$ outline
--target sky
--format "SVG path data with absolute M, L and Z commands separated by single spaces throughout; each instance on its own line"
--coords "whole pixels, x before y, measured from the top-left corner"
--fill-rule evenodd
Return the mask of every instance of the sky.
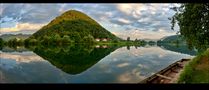
M 180 5 L 173 3 L 172 4 L 168 3 L 116 3 L 112 4 L 92 3 L 94 4 L 88 3 L 78 3 L 80 4 L 72 3 L 66 3 L 48 4 L 44 3 L 32 4 L 25 4 L 18 3 L 20 4 L 0 4 L 0 35 L 5 34 L 16 34 L 20 33 L 27 34 L 32 34 L 39 30 L 42 27 L 47 24 L 52 20 L 66 11 L 71 10 L 77 10 L 82 12 L 86 14 L 98 22 L 102 26 L 117 36 L 121 38 L 125 39 L 129 36 L 132 40 L 136 39 L 152 39 L 154 40 L 162 38 L 166 36 L 175 35 L 177 31 L 180 31 L 178 26 L 174 27 L 175 30 L 171 30 L 171 26 L 170 21 L 168 18 L 173 16 L 175 12 L 169 8 Z

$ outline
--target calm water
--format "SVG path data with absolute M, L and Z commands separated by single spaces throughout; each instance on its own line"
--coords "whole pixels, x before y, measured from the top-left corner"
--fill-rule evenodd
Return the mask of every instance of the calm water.
M 17 48 L 17 50 L 13 50 L 7 47 L 3 48 L 0 52 L 0 83 L 135 83 L 139 82 L 149 76 L 166 67 L 170 64 L 174 62 L 183 58 L 191 58 L 195 55 L 195 51 L 190 51 L 186 49 L 173 48 L 169 50 L 169 48 L 164 46 L 152 46 L 136 47 L 132 46 L 128 47 L 103 46 L 99 48 L 99 46 L 90 47 L 88 46 L 72 46 L 70 47 L 64 47 L 60 48 L 56 47 L 33 47 L 29 50 L 24 48 Z

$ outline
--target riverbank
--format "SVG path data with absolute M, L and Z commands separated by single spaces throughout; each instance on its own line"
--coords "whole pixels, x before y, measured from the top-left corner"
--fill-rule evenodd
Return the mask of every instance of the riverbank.
M 189 62 L 185 67 L 180 75 L 179 80 L 178 78 L 178 83 L 209 83 L 209 49 L 204 52 L 198 55 Z

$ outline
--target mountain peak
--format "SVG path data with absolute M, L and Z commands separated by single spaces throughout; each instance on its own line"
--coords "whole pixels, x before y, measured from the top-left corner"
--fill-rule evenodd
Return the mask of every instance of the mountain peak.
M 65 12 L 64 13 L 57 17 L 48 24 L 48 25 L 52 25 L 57 24 L 63 21 L 78 20 L 84 20 L 89 22 L 90 23 L 95 24 L 99 24 L 94 20 L 92 19 L 87 15 L 79 11 L 75 10 L 69 10 Z
M 36 38 L 43 38 L 43 36 L 47 36 L 52 37 L 56 35 L 57 34 L 62 37 L 65 35 L 69 36 L 69 37 L 75 41 L 77 41 L 79 37 L 79 39 L 80 39 L 90 35 L 91 36 L 94 38 L 108 38 L 113 40 L 118 39 L 120 39 L 110 32 L 104 28 L 98 23 L 90 17 L 87 15 L 79 11 L 75 10 L 69 10 L 65 12 L 51 21 L 49 24 L 41 28 L 41 29 L 32 35 Z

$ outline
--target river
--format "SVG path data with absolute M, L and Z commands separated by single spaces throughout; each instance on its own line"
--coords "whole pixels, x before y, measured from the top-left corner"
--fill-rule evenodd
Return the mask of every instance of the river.
M 173 63 L 174 62 L 183 58 L 190 58 L 194 57 L 195 53 L 194 51 L 191 51 L 179 49 L 175 51 L 175 48 L 169 49 L 162 46 L 143 46 L 136 47 L 138 46 L 116 47 L 102 46 L 90 47 L 74 46 L 72 47 L 68 47 L 58 48 L 60 47 L 53 48 L 47 47 L 42 47 L 34 48 L 29 50 L 24 48 L 22 49 L 18 49 L 14 50 L 8 47 L 3 48 L 0 52 L 0 83 L 137 83 Z

